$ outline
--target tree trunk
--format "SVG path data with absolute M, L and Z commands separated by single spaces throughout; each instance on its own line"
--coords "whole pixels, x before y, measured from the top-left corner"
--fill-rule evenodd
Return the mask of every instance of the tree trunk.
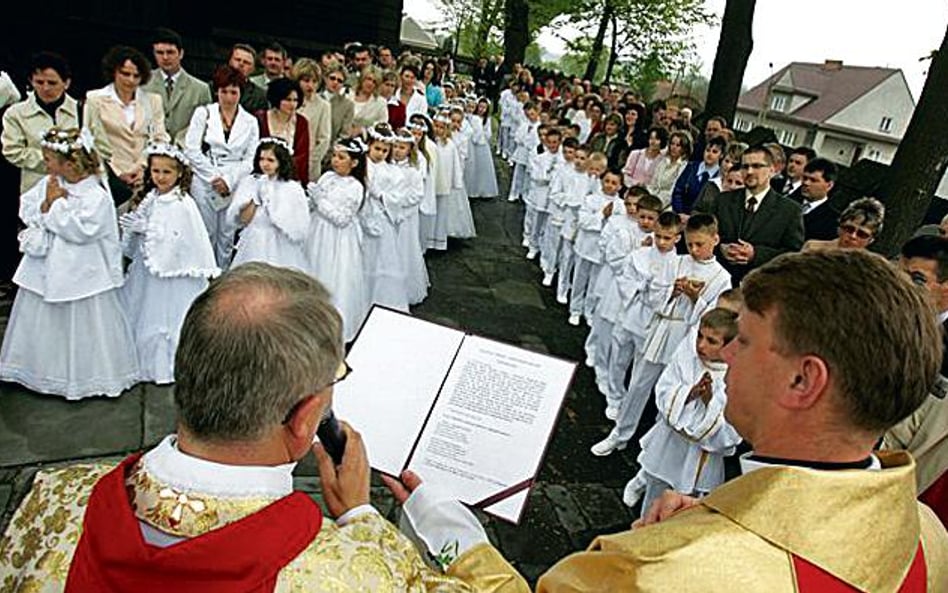
M 604 4 L 602 17 L 600 21 L 598 30 L 593 42 L 588 63 L 584 75 L 584 79 L 593 81 L 598 67 L 604 45 L 605 34 L 611 19 L 612 13 L 612 4 L 607 0 Z
M 530 42 L 529 25 L 529 6 L 527 0 L 505 0 L 504 62 L 507 69 L 511 68 L 516 63 L 523 63 L 526 49 Z
M 874 250 L 887 255 L 895 254 L 921 223 L 929 207 L 935 191 L 948 165 L 948 30 L 938 51 L 934 53 L 925 84 L 917 105 L 888 172 L 879 189 L 878 196 L 886 205 L 885 224 L 881 236 L 874 246 Z
M 752 27 L 756 0 L 727 0 L 718 44 L 704 112 L 703 119 L 716 115 L 725 117 L 729 123 L 733 120 L 748 59 L 753 48 Z
M 614 13 L 611 18 L 612 22 L 612 38 L 609 58 L 605 75 L 605 82 L 610 83 L 614 68 L 618 58 L 618 19 Z

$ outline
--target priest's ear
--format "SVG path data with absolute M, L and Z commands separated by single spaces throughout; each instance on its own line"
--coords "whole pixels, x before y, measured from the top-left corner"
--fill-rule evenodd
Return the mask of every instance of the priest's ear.
M 331 388 L 323 391 L 305 396 L 290 410 L 282 423 L 287 437 L 292 443 L 294 450 L 298 448 L 302 450 L 300 457 L 310 448 L 317 429 L 324 413 L 331 403 Z
M 812 408 L 824 397 L 830 386 L 829 370 L 825 361 L 820 357 L 813 355 L 804 355 L 799 358 L 797 365 L 797 374 L 792 377 L 791 383 L 783 393 L 781 400 L 783 407 L 798 410 L 804 410 Z

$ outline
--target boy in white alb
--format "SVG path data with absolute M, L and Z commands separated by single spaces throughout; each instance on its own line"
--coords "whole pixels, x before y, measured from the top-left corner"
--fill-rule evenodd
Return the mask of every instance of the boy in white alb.
M 506 161 L 509 158 L 515 148 L 512 137 L 515 129 L 516 121 L 515 112 L 520 109 L 520 105 L 515 93 L 516 81 L 512 80 L 510 85 L 501 92 L 499 97 L 500 121 L 497 144 L 497 154 Z
M 562 227 L 565 221 L 564 200 L 564 194 L 570 176 L 575 170 L 573 163 L 578 142 L 574 139 L 565 138 L 561 145 L 562 160 L 553 173 L 551 181 L 547 206 L 548 210 L 547 222 L 541 239 L 539 262 L 544 275 L 542 282 L 543 286 L 552 286 L 552 282 L 557 269 L 560 246 L 562 242 Z
M 597 289 L 602 293 L 592 318 L 591 330 L 586 342 L 586 365 L 596 369 L 597 384 L 604 395 L 608 394 L 607 383 L 609 353 L 614 324 L 624 305 L 619 289 L 617 277 L 623 273 L 628 260 L 635 250 L 649 246 L 653 240 L 652 234 L 662 208 L 661 201 L 648 193 L 644 188 L 636 187 L 626 192 L 625 204 L 628 217 L 611 217 L 607 225 L 611 229 L 603 232 L 605 265 L 597 281 Z
M 613 329 L 609 353 L 608 372 L 608 385 L 606 417 L 613 420 L 618 417 L 626 399 L 625 375 L 635 353 L 642 350 L 651 320 L 667 301 L 674 286 L 677 257 L 675 246 L 680 237 L 681 229 L 680 220 L 674 212 L 663 212 L 659 217 L 654 231 L 652 248 L 639 250 L 633 253 L 621 275 L 617 277 L 617 285 L 625 307 L 617 316 Z
M 600 175 L 600 185 L 585 196 L 577 214 L 577 232 L 574 244 L 575 261 L 573 271 L 569 308 L 570 316 L 568 321 L 570 325 L 578 325 L 585 308 L 585 301 L 587 294 L 595 284 L 596 277 L 602 264 L 602 254 L 599 244 L 601 232 L 607 218 L 604 212 L 605 207 L 615 199 L 621 186 L 621 175 L 606 171 Z M 587 169 L 590 174 L 606 167 L 605 156 L 600 153 L 594 153 L 590 157 Z
M 731 276 L 714 257 L 714 249 L 719 240 L 715 217 L 705 214 L 696 214 L 689 218 L 685 232 L 689 254 L 678 257 L 671 295 L 656 311 L 647 329 L 646 337 L 641 349 L 634 352 L 635 363 L 623 407 L 616 421 L 616 427 L 605 440 L 594 446 L 594 454 L 609 454 L 619 444 L 627 442 L 634 434 L 656 382 L 690 328 L 696 326 L 703 313 L 711 307 L 721 293 L 730 287 Z
M 556 128 L 548 128 L 543 138 L 544 151 L 538 154 L 531 155 L 529 167 L 530 188 L 525 200 L 524 229 L 524 238 L 528 245 L 527 259 L 533 260 L 539 252 L 540 245 L 548 217 L 548 205 L 551 181 L 555 172 L 565 161 L 560 150 L 561 140 L 561 132 Z
M 727 399 L 724 378 L 727 368 L 720 351 L 737 335 L 737 313 L 724 308 L 715 308 L 702 315 L 696 337 L 682 342 L 674 354 L 672 363 L 663 372 L 656 387 L 657 422 L 641 440 L 641 452 L 638 458 L 641 470 L 627 486 L 622 500 L 633 507 L 644 487 L 643 513 L 666 489 L 693 496 L 703 496 L 724 482 L 724 456 L 732 454 L 742 438 L 723 416 Z
M 575 264 L 575 256 L 574 243 L 578 231 L 577 226 L 578 211 L 588 190 L 590 178 L 587 168 L 588 164 L 588 150 L 580 145 L 574 152 L 573 163 L 573 171 L 564 174 L 565 178 L 563 191 L 556 198 L 561 205 L 563 222 L 560 228 L 560 236 L 561 240 L 557 265 L 559 276 L 557 284 L 557 302 L 564 305 L 568 303 L 568 296 L 571 290 L 573 269 Z M 601 167 L 603 172 L 606 164 L 602 163 Z
M 538 108 L 534 103 L 528 102 L 523 105 L 523 118 L 516 130 L 514 137 L 514 149 L 511 157 L 514 167 L 511 179 L 511 185 L 508 201 L 516 202 L 529 190 L 529 176 L 528 169 L 530 157 L 536 153 L 536 148 L 540 142 L 538 131 L 540 125 Z

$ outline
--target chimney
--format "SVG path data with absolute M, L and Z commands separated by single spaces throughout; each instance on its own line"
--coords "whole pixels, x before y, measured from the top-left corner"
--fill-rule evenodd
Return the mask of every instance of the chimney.
M 842 69 L 843 65 L 843 60 L 838 60 L 826 59 L 822 68 L 825 71 L 838 71 Z

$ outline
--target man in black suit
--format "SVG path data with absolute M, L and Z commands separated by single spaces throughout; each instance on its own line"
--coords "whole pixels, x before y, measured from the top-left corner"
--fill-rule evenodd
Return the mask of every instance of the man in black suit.
M 771 189 L 772 159 L 770 152 L 762 146 L 753 146 L 744 151 L 741 165 L 745 174 L 745 189 L 721 193 L 709 206 L 708 213 L 715 215 L 719 223 L 719 233 L 721 241 L 718 247 L 718 259 L 729 272 L 735 285 L 751 270 L 758 267 L 782 253 L 800 250 L 805 239 L 801 208 L 795 203 Z
M 773 178 L 771 184 L 774 189 L 797 202 L 802 204 L 803 200 L 802 192 L 803 176 L 806 165 L 817 157 L 815 151 L 808 147 L 800 146 L 792 150 L 787 158 L 784 174 L 779 180 Z
M 948 238 L 935 235 L 920 235 L 912 238 L 903 245 L 900 254 L 900 266 L 911 278 L 914 283 L 926 289 L 943 329 L 942 339 L 945 347 L 941 369 L 942 385 L 948 383 Z M 945 398 L 944 387 L 936 395 Z
M 803 170 L 800 192 L 802 199 L 801 205 L 804 218 L 805 240 L 832 240 L 838 236 L 839 213 L 829 202 L 829 193 L 832 189 L 837 177 L 838 169 L 834 163 L 824 158 L 815 158 L 807 163 Z

